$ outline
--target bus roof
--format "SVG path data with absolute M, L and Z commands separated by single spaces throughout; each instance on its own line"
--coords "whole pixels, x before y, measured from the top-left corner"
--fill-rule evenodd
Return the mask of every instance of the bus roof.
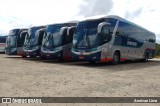
M 28 29 L 35 28 L 45 28 L 47 26 L 33 26 Z
M 27 30 L 27 28 L 14 28 L 16 29 L 12 29 L 9 31 L 16 30 Z
M 82 21 L 92 21 L 93 19 L 93 21 L 98 19 L 102 19 L 111 18 L 116 19 L 120 21 L 126 22 L 135 26 L 137 26 L 137 27 L 149 32 L 153 34 L 156 34 L 150 31 L 145 28 L 141 27 L 141 26 L 136 24 L 121 17 L 116 15 L 107 15 L 109 16 L 103 15 L 99 15 L 101 16 L 97 16 L 89 17 L 83 20 Z M 80 21 L 80 22 L 81 22 L 81 21 Z
M 37 32 L 40 31 L 44 31 L 46 29 L 44 28 L 39 28 L 41 29 L 37 30 Z
M 50 24 L 46 26 L 58 25 L 61 25 L 65 24 L 63 25 L 75 24 L 75 25 L 79 22 L 75 21 L 74 22 L 70 22 L 58 23 Z
M 0 35 L 0 37 L 7 37 L 7 35 Z

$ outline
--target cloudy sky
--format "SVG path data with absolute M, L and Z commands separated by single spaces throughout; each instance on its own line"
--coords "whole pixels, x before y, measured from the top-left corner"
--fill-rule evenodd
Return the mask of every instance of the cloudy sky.
M 159 3 L 160 5 L 160 0 L 1 0 L 0 5 L 0 35 L 3 34 L 7 34 L 10 29 L 15 28 L 24 27 L 28 27 L 36 25 L 43 25 L 60 22 L 64 22 L 74 20 L 79 20 L 84 18 L 87 17 L 98 15 L 118 15 L 126 19 L 136 23 L 146 28 L 155 33 L 156 33 L 157 37 L 157 42 L 159 42 L 160 44 L 160 8 Z

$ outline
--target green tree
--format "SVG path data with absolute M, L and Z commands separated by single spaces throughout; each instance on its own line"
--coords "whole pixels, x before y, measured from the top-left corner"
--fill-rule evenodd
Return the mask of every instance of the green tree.
M 156 56 L 160 56 L 160 44 L 156 44 Z

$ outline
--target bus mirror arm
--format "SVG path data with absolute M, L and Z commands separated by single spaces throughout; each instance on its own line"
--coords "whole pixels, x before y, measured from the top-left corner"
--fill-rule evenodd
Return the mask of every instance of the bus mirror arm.
M 100 34 L 103 27 L 103 26 L 107 25 L 111 25 L 109 24 L 111 23 L 103 22 L 99 24 L 97 28 L 97 33 Z
M 65 30 L 69 29 L 67 28 L 69 27 L 62 27 L 60 30 L 60 35 L 63 35 L 64 31 Z

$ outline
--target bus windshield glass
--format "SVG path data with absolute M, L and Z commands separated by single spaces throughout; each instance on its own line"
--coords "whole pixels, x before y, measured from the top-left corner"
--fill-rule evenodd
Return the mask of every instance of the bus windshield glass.
M 102 38 L 104 37 L 104 33 L 105 35 L 106 36 L 110 36 L 108 32 L 107 34 L 107 31 L 110 31 L 110 33 L 113 33 L 114 28 L 116 23 L 116 20 L 115 22 L 110 24 L 111 25 L 107 25 L 107 29 L 106 26 L 101 34 L 98 34 L 97 32 L 97 28 L 100 23 L 105 21 L 106 22 L 110 23 L 113 20 L 106 19 L 108 20 L 98 19 L 100 20 L 95 20 L 85 21 L 79 22 L 77 26 L 76 32 L 73 38 L 73 47 L 78 48 L 93 48 L 98 46 L 102 44 L 102 42 L 104 42 Z M 106 38 L 107 39 L 109 37 L 106 37 Z M 110 39 L 106 40 L 109 41 L 109 40 Z
M 59 32 L 60 32 L 60 29 L 64 26 L 62 25 L 49 25 L 48 27 L 47 25 L 45 36 L 44 34 L 44 38 L 43 41 L 42 46 L 46 48 L 51 48 L 58 47 L 62 45 L 62 37 Z
M 19 31 L 19 29 L 14 29 L 16 30 L 12 30 L 10 31 L 8 36 L 6 40 L 6 46 L 9 47 L 13 48 L 16 47 L 16 40 L 17 42 L 16 37 L 18 35 Z
M 24 46 L 28 46 L 31 47 L 39 45 L 37 43 L 37 37 L 35 36 L 36 32 L 39 28 L 40 27 L 36 27 L 29 29 L 25 39 Z
M 97 45 L 98 43 L 97 29 L 98 23 L 88 22 L 80 22 L 77 27 L 76 34 L 75 36 L 74 34 L 73 46 L 77 46 L 79 48 L 92 47 Z

